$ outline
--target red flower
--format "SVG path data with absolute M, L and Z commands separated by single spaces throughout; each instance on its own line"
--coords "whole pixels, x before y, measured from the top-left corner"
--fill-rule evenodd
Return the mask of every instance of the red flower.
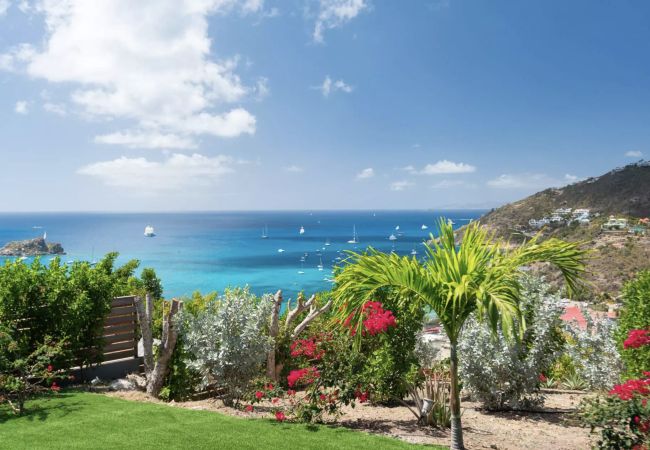
M 640 329 L 635 329 L 629 331 L 627 339 L 623 343 L 625 349 L 636 349 L 646 345 L 650 345 L 650 334 L 648 330 Z
M 253 412 L 254 408 L 253 405 L 248 405 L 245 407 L 245 411 L 248 412 Z
M 53 382 L 51 388 L 50 388 L 51 390 L 56 392 L 60 391 L 61 388 L 55 383 L 57 382 Z
M 260 391 L 257 391 L 255 394 L 255 398 L 256 396 L 257 400 L 261 400 L 264 396 L 264 393 Z
M 268 384 L 266 388 L 268 390 L 273 390 L 274 388 L 273 384 Z
M 319 398 L 321 401 L 325 401 L 327 400 L 327 396 L 324 394 L 320 394 Z
M 282 422 L 286 420 L 286 418 L 285 414 L 281 411 L 277 411 L 275 414 L 275 417 L 277 421 Z
M 369 394 L 367 390 L 365 392 L 361 392 L 361 391 L 358 387 L 354 394 L 356 399 L 361 403 L 363 403 L 367 401 L 369 396 Z
M 609 393 L 611 395 L 616 395 L 622 400 L 631 400 L 635 395 L 650 396 L 650 372 L 644 372 L 646 378 L 642 379 L 634 379 L 628 380 L 624 383 L 615 386 Z
M 543 383 L 547 381 L 547 377 L 543 374 L 540 374 L 539 377 L 539 381 Z
M 316 339 L 312 337 L 313 338 L 298 340 L 293 342 L 290 347 L 291 351 L 291 356 L 294 357 L 304 356 L 309 359 L 313 359 L 317 360 L 321 359 L 325 352 L 324 350 L 318 348 L 318 343 Z
M 287 377 L 289 387 L 294 387 L 295 384 L 301 382 L 305 384 L 310 384 L 314 382 L 320 375 L 316 367 L 310 367 L 291 371 Z
M 50 372 L 54 371 L 53 370 L 53 366 L 52 365 L 48 365 L 47 367 L 47 371 Z
M 275 397 L 277 398 L 273 398 L 272 401 L 273 404 L 277 404 L 279 402 L 279 398 Z
M 397 327 L 395 316 L 394 318 L 392 311 L 383 309 L 382 303 L 369 301 L 363 305 L 362 311 L 365 315 L 366 318 L 363 323 L 365 329 L 370 335 L 374 335 L 385 332 L 387 331 L 389 327 Z
M 296 391 L 294 390 L 291 389 L 287 390 L 287 395 L 290 396 L 294 396 L 296 393 Z

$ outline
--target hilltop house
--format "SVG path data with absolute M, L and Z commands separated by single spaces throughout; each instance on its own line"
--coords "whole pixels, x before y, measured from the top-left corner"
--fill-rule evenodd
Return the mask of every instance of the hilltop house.
M 603 231 L 620 231 L 628 229 L 628 224 L 627 219 L 623 218 L 617 218 L 610 214 L 608 221 L 601 227 Z

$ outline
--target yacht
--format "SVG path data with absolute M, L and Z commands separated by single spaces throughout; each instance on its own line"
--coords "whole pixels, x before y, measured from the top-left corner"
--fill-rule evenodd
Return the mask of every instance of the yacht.
M 282 253 L 286 251 L 285 250 L 281 248 L 279 250 L 278 248 L 278 253 Z
M 305 230 L 303 226 L 301 226 L 299 232 L 300 235 L 303 235 L 305 232 Z
M 356 231 L 356 226 L 353 226 L 353 237 L 351 240 L 347 241 L 350 244 L 356 244 L 359 242 L 358 239 Z
M 391 241 L 393 241 L 397 240 L 397 236 L 396 238 L 395 234 L 391 234 L 388 239 Z
M 318 263 L 317 268 L 319 271 L 323 271 L 323 267 L 322 258 L 319 258 L 319 265 Z
M 428 226 L 424 224 L 421 226 L 421 230 L 425 230 L 428 229 Z
M 326 246 L 330 246 L 331 244 L 329 239 L 327 239 L 324 245 Z
M 144 234 L 145 237 L 152 237 L 156 236 L 153 226 L 148 225 L 148 226 L 145 227 Z
M 266 224 L 262 232 L 261 238 L 264 239 L 268 239 L 268 227 Z
M 413 256 L 415 256 L 419 253 L 414 249 L 409 253 Z

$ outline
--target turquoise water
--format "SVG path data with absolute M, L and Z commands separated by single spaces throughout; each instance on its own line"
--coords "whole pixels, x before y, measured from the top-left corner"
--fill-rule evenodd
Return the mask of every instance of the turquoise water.
M 61 243 L 66 251 L 63 261 L 98 259 L 107 252 L 119 251 L 121 262 L 134 258 L 142 261 L 141 267 L 153 267 L 162 279 L 166 297 L 187 295 L 197 290 L 203 292 L 220 291 L 229 286 L 249 285 L 254 292 L 260 294 L 283 289 L 287 298 L 302 290 L 311 293 L 328 289 L 332 266 L 345 256 L 345 250 L 361 251 L 370 246 L 382 251 L 409 255 L 414 249 L 420 258 L 423 253 L 422 243 L 435 229 L 436 220 L 441 216 L 451 219 L 457 227 L 479 217 L 484 211 L 457 211 L 375 211 L 257 212 L 123 214 L 82 214 L 72 213 L 24 214 L 0 214 L 0 245 L 12 240 L 33 238 L 47 232 L 48 241 Z M 148 239 L 143 235 L 146 224 L 155 227 L 156 236 Z M 358 244 L 350 244 L 354 226 L 358 236 Z M 268 239 L 260 238 L 268 227 Z M 390 234 L 395 234 L 397 240 L 389 241 Z M 323 270 L 317 270 L 322 260 Z M 298 232 L 304 226 L 304 235 Z

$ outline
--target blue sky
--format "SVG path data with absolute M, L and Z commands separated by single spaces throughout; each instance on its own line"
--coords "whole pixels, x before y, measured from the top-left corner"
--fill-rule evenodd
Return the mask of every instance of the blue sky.
M 650 6 L 646 2 L 516 1 L 242 0 L 92 0 L 0 0 L 0 211 L 91 210 L 143 211 L 156 210 L 473 208 L 495 207 L 550 186 L 560 186 L 648 156 L 650 105 Z

